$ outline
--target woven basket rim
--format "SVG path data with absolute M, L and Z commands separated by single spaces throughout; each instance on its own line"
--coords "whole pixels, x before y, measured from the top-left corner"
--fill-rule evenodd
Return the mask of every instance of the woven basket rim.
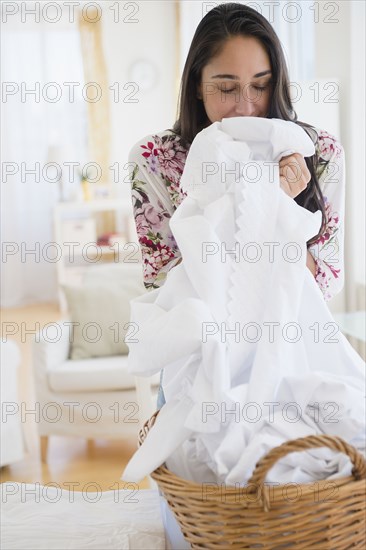
M 160 480 L 168 477 L 170 482 L 174 483 L 178 486 L 183 487 L 188 490 L 193 494 L 198 493 L 202 493 L 202 483 L 193 482 L 179 476 L 172 472 L 165 466 L 160 466 L 153 471 L 150 475 L 156 481 L 160 481 Z M 344 476 L 334 479 L 325 479 L 315 480 L 303 483 L 295 482 L 288 482 L 281 484 L 277 484 L 273 486 L 273 492 L 280 491 L 280 492 L 290 484 L 295 485 L 300 488 L 306 490 L 314 486 L 314 483 L 318 484 L 320 490 L 324 489 L 329 483 L 333 483 L 339 487 L 341 487 L 350 483 L 359 483 L 365 481 L 356 479 L 351 475 L 349 476 Z M 220 482 L 216 482 L 220 485 L 220 490 L 228 496 L 236 494 L 238 490 L 238 487 L 227 485 Z M 247 485 L 242 485 L 240 489 L 245 489 Z M 267 486 L 271 486 L 270 482 Z
M 366 538 L 364 534 L 366 503 L 364 496 L 366 485 L 366 461 L 358 451 L 338 438 L 334 441 L 326 437 L 313 437 L 299 438 L 275 448 L 279 450 L 271 454 L 271 450 L 262 458 L 258 460 L 251 479 L 253 486 L 247 490 L 245 485 L 231 486 L 215 482 L 208 492 L 204 488 L 204 483 L 197 483 L 183 478 L 172 472 L 163 463 L 149 475 L 156 481 L 160 491 L 176 520 L 186 541 L 195 549 L 210 548 L 219 550 L 230 547 L 237 549 L 254 547 L 269 548 L 297 547 L 302 548 L 333 548 L 337 550 L 353 547 L 364 547 Z M 319 484 L 314 489 L 314 482 L 296 484 L 283 494 L 282 489 L 290 484 L 273 485 L 270 491 L 265 481 L 265 475 L 275 462 L 290 452 L 307 449 L 328 444 L 332 450 L 340 450 L 348 455 L 354 466 L 351 476 L 315 481 Z M 140 446 L 153 425 L 158 411 L 144 424 L 139 433 Z M 333 483 L 333 492 L 329 495 L 329 481 Z
M 199 483 L 183 478 L 172 472 L 167 468 L 165 462 L 149 474 L 156 481 L 160 481 L 161 479 L 168 478 L 170 483 L 174 483 L 182 487 L 183 485 L 185 490 L 189 490 L 193 497 L 193 493 L 202 493 L 202 483 Z M 302 489 L 307 490 L 316 483 L 318 484 L 320 490 L 323 489 L 323 486 L 330 483 L 334 483 L 336 486 L 341 487 L 350 483 L 362 483 L 364 478 L 360 479 L 357 479 L 352 475 L 331 479 L 327 478 L 303 483 L 293 482 L 288 482 L 281 484 L 276 484 L 273 488 L 274 493 L 281 491 L 290 483 L 294 484 Z M 144 424 L 139 433 L 139 446 L 141 445 L 150 428 L 154 423 L 159 411 L 158 409 Z M 235 495 L 238 491 L 238 487 L 224 484 L 220 482 L 222 493 L 229 495 Z M 341 439 L 334 436 L 329 436 L 335 439 Z M 362 459 L 366 461 L 363 456 L 359 453 Z M 268 483 L 268 487 L 272 484 Z M 245 488 L 245 484 L 241 488 Z

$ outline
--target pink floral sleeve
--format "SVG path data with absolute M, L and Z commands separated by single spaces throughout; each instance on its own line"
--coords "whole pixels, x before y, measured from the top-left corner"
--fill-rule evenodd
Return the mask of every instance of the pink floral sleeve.
M 129 165 L 132 169 L 130 175 L 133 210 L 142 258 L 144 285 L 148 290 L 158 288 L 165 282 L 168 271 L 181 262 L 181 254 L 170 229 L 169 222 L 170 218 L 185 195 L 181 192 L 179 184 L 187 153 L 186 149 L 181 146 L 179 137 L 172 133 L 162 132 L 152 136 L 148 136 L 134 145 L 129 154 Z
M 344 284 L 344 221 L 345 199 L 345 166 L 344 151 L 342 146 L 335 137 L 324 131 L 319 131 L 319 138 L 316 146 L 319 160 L 317 170 L 319 182 L 325 201 L 327 222 L 326 230 L 322 237 L 308 248 L 316 263 L 316 271 L 315 278 L 323 294 L 325 300 L 328 301 L 342 289 Z

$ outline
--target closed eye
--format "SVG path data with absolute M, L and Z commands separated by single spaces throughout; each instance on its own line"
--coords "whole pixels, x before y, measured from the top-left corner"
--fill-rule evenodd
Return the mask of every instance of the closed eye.
M 230 93 L 237 90 L 238 89 L 235 88 L 231 89 L 221 89 L 221 93 L 222 92 L 226 94 Z
M 226 94 L 231 93 L 238 90 L 236 89 L 238 88 L 234 88 L 230 89 L 221 89 L 220 91 Z M 262 87 L 258 86 L 253 86 L 254 89 L 261 91 L 263 91 L 267 89 L 267 86 Z

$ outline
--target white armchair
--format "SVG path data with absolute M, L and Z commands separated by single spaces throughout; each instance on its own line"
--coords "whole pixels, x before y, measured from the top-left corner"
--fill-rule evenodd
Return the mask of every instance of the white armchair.
M 36 400 L 38 416 L 38 432 L 41 439 L 41 457 L 44 462 L 47 455 L 48 439 L 50 435 L 77 436 L 92 439 L 96 438 L 117 439 L 132 436 L 137 437 L 139 427 L 156 409 L 156 397 L 159 381 L 159 374 L 149 379 L 132 376 L 127 370 L 128 355 L 114 355 L 76 360 L 70 359 L 71 331 L 69 319 L 66 318 L 50 325 L 36 336 L 33 348 L 33 358 Z M 95 272 L 110 284 L 110 273 L 120 276 L 122 271 L 113 265 L 109 270 L 102 268 Z M 128 288 L 128 281 L 124 282 L 124 289 Z M 122 323 L 127 321 L 121 318 Z M 133 287 L 132 281 L 129 288 Z
M 156 387 L 159 382 L 158 376 L 147 379 L 140 379 L 127 372 L 127 355 L 77 360 L 69 360 L 70 336 L 68 318 L 58 322 L 57 326 L 50 326 L 47 331 L 47 341 L 42 333 L 37 335 L 33 350 L 38 433 L 41 439 L 41 460 L 46 461 L 48 441 L 50 435 L 67 435 L 83 437 L 90 439 L 98 438 L 117 439 L 137 434 L 140 425 L 156 408 Z M 155 392 L 152 391 L 151 385 L 155 386 Z M 54 337 L 57 342 L 50 342 Z

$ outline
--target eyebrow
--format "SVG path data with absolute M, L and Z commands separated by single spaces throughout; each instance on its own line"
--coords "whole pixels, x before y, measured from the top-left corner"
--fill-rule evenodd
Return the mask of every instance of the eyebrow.
M 236 80 L 240 80 L 240 79 L 237 75 L 225 74 L 219 74 L 211 77 L 211 78 L 215 79 L 216 78 Z M 253 78 L 258 78 L 264 76 L 268 74 L 271 74 L 271 70 L 265 70 L 267 71 L 263 71 L 254 75 Z

